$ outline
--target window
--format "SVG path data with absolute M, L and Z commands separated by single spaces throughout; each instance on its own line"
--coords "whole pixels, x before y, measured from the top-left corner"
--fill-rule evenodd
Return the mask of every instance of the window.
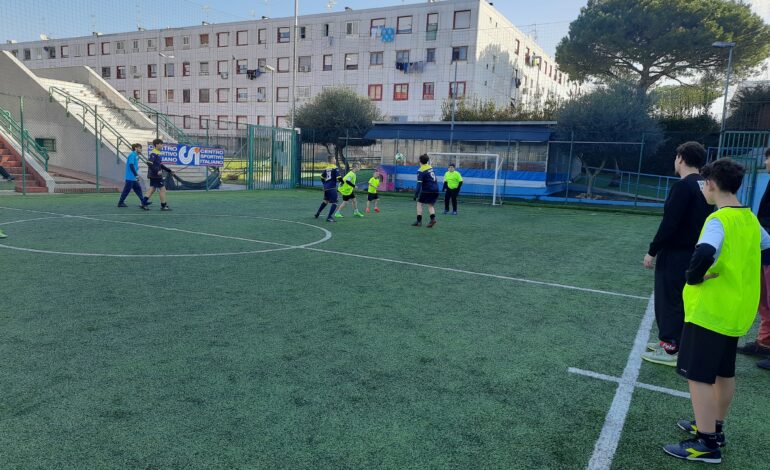
M 199 37 L 199 43 L 200 47 L 208 47 L 209 45 L 209 34 L 205 33 L 207 34 L 200 34 Z
M 380 37 L 381 33 L 381 29 L 386 26 L 386 22 L 385 18 L 379 18 L 375 19 L 372 19 L 370 23 L 370 37 Z
M 248 43 L 248 31 L 244 30 L 240 31 L 236 31 L 236 45 L 238 46 L 247 45 Z
M 74 57 L 81 57 L 82 55 L 82 46 L 81 44 L 77 44 L 72 46 L 74 55 Z
M 209 74 L 209 62 L 200 62 L 199 65 L 199 75 L 202 76 L 208 76 Z
M 35 56 L 36 60 L 41 60 L 43 56 L 42 53 L 42 48 L 35 48 Z
M 259 29 L 258 32 L 258 44 L 266 44 L 267 29 Z
M 189 89 L 183 89 L 183 93 L 182 97 L 183 99 L 183 103 L 190 103 L 191 101 L 191 90 Z
M 227 77 L 228 71 L 228 61 L 226 60 L 220 60 L 218 61 L 217 62 L 217 74 L 222 78 L 229 78 Z
M 56 153 L 56 139 L 52 138 L 35 138 L 35 143 L 39 146 L 46 149 L 49 152 Z
M 199 89 L 199 103 L 209 103 L 210 101 L 210 90 L 208 89 Z
M 165 37 L 164 40 L 164 49 L 167 50 L 173 50 L 174 48 L 174 37 Z
M 140 41 L 138 40 L 133 40 L 132 43 L 132 52 L 137 53 L 135 52 L 139 52 L 140 45 Z
M 116 78 L 119 79 L 126 79 L 126 66 L 117 66 L 116 69 Z
M 383 86 L 380 84 L 376 84 L 374 85 L 369 85 L 368 90 L 368 95 L 370 100 L 375 101 L 382 101 L 382 94 Z
M 267 100 L 266 89 L 265 87 L 258 87 L 257 90 L 256 97 L 256 101 L 259 102 L 264 102 Z
M 432 41 L 436 40 L 437 36 L 438 26 L 438 13 L 431 13 L 427 15 L 426 26 L 426 41 Z
M 229 32 L 219 32 L 221 33 L 217 33 L 217 46 L 220 47 L 225 47 L 229 46 Z
M 190 129 L 191 127 L 191 123 L 192 117 L 189 115 L 184 115 L 183 118 L 183 128 L 186 129 Z
M 47 58 L 50 59 L 55 59 L 56 57 L 56 47 L 52 46 L 51 47 L 47 47 L 45 48 L 47 51 Z
M 228 125 L 228 116 L 226 115 L 218 115 L 217 118 L 217 129 L 222 130 L 227 130 L 229 126 Z
M 301 56 L 299 57 L 298 58 L 298 72 L 311 72 L 311 56 Z
M 247 116 L 243 115 L 239 115 L 237 116 L 236 117 L 236 128 L 240 130 L 245 129 L 246 129 L 247 125 Z
M 147 78 L 156 78 L 157 76 L 157 64 L 148 64 L 147 67 Z
M 518 55 L 520 50 L 520 40 L 516 39 L 515 42 L 515 54 Z
M 257 125 L 263 126 L 266 125 L 266 116 L 259 115 L 261 116 L 257 116 Z
M 236 91 L 236 101 L 240 103 L 248 102 L 248 92 L 247 88 L 237 88 Z
M 324 37 L 328 37 L 331 36 L 332 32 L 332 25 L 328 23 L 323 25 L 323 35 Z
M 399 63 L 408 63 L 409 61 L 410 51 L 408 50 L 400 50 L 396 52 L 396 62 Z
M 247 73 L 248 65 L 248 61 L 247 59 L 243 59 L 241 60 L 237 60 L 236 63 L 236 73 L 239 74 L 245 74 Z
M 229 89 L 227 88 L 221 88 L 217 89 L 217 102 L 220 103 L 227 103 L 229 99 Z
M 277 127 L 286 128 L 288 125 L 288 120 L 286 116 L 277 116 L 275 126 Z
M 397 34 L 412 34 L 412 16 L 402 16 L 397 18 Z
M 190 62 L 183 62 L 182 65 L 182 76 L 185 77 L 190 76 L 191 72 Z
M 104 78 L 110 78 L 111 76 L 111 67 L 102 67 L 101 76 Z
M 471 24 L 471 10 L 463 10 L 461 11 L 455 11 L 454 14 L 453 29 L 469 29 Z
M 133 98 L 137 100 L 140 100 L 141 98 L 141 90 L 133 90 Z
M 157 90 L 148 90 L 148 103 L 156 103 L 158 102 L 157 97 Z
M 154 39 L 147 39 L 147 51 L 156 51 L 157 47 Z
M 165 89 L 166 101 L 169 102 L 174 102 L 174 100 L 175 94 L 173 89 L 167 89 L 166 91 Z
M 358 36 L 359 24 L 357 21 L 350 21 L 346 23 L 345 29 L 347 37 L 348 36 Z
M 434 98 L 435 90 L 435 86 L 434 82 L 424 82 L 423 85 L 423 100 L 433 100 Z
M 277 102 L 288 102 L 289 92 L 289 88 L 287 87 L 278 87 L 276 90 Z
M 307 33 L 307 27 L 305 26 L 300 26 L 298 36 L 299 34 L 299 39 L 303 40 L 308 38 Z
M 296 97 L 295 95 L 296 100 L 301 101 L 307 100 L 310 98 L 311 94 L 311 87 L 307 86 L 300 86 L 296 88 Z
M 333 69 L 332 62 L 333 56 L 331 55 L 324 55 L 323 58 L 323 71 L 330 71 Z
M 24 49 L 23 52 L 24 56 L 24 60 L 31 60 L 31 50 L 29 49 Z M 90 52 L 89 55 L 91 55 Z M 89 45 L 90 47 L 90 44 Z
M 175 75 L 175 64 L 173 63 L 168 63 L 164 64 L 164 76 L 167 77 L 174 77 Z
M 199 128 L 202 129 L 208 129 L 209 125 L 209 119 L 208 115 L 200 115 L 199 118 Z
M 379 66 L 383 65 L 384 52 L 380 51 L 378 52 L 371 52 L 370 55 L 370 66 Z
M 357 70 L 358 68 L 358 54 L 356 53 L 347 53 L 349 54 L 345 54 L 345 69 L 348 70 Z
M 60 52 L 61 58 L 68 58 L 69 56 L 69 46 L 65 45 L 64 44 L 61 48 Z
M 459 61 L 467 61 L 468 46 L 462 46 L 460 47 L 453 47 L 452 52 L 452 62 Z
M 190 45 L 190 36 L 183 36 L 182 39 L 182 43 L 183 49 L 189 49 Z
M 428 48 L 426 54 L 426 63 L 435 63 L 436 61 L 436 49 L 434 48 Z
M 394 93 L 393 100 L 398 101 L 408 100 L 408 94 L 409 84 L 406 83 L 402 84 L 394 84 Z
M 125 53 L 125 41 L 118 41 L 115 43 L 115 47 L 116 53 L 121 54 Z
M 88 43 L 87 46 L 87 55 L 90 56 L 94 56 L 96 53 L 96 47 L 95 43 Z M 25 60 L 29 60 L 29 49 L 25 49 Z
M 289 72 L 289 58 L 287 57 L 277 58 L 277 72 Z
M 280 43 L 286 43 L 290 42 L 290 28 L 288 27 L 281 27 L 277 28 L 277 42 Z
M 110 43 L 108 42 L 102 42 L 101 45 L 101 54 L 104 55 L 109 55 L 110 53 Z
M 257 68 L 263 73 L 265 73 L 266 69 L 266 59 L 262 58 L 257 60 Z
M 457 82 L 450 82 L 449 95 L 450 98 L 456 98 L 454 97 L 460 98 L 464 97 L 466 92 L 466 81 L 459 81 Z

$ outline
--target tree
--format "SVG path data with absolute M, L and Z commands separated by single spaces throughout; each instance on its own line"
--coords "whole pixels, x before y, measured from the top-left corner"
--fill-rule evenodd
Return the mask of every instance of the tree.
M 656 115 L 664 119 L 685 119 L 697 117 L 707 113 L 715 100 L 722 95 L 719 84 L 712 80 L 703 80 L 695 85 L 668 85 L 657 87 L 652 93 Z
M 382 113 L 368 98 L 361 96 L 346 88 L 339 87 L 324 90 L 311 101 L 297 109 L 295 127 L 302 129 L 303 141 L 323 145 L 330 154 L 334 155 L 338 163 L 341 159 L 347 171 L 350 168 L 343 152 L 350 139 L 354 139 L 357 145 L 372 145 L 372 141 L 360 141 L 373 126 L 373 122 L 384 119 Z
M 666 77 L 677 81 L 703 73 L 724 74 L 728 57 L 727 51 L 711 46 L 716 41 L 733 41 L 737 43 L 734 52 L 734 67 L 737 75 L 744 75 L 763 61 L 770 53 L 770 27 L 757 15 L 752 12 L 749 5 L 730 0 L 589 0 L 577 19 L 571 23 L 568 35 L 557 45 L 556 60 L 563 71 L 568 73 L 572 79 L 582 80 L 593 78 L 603 81 L 618 79 L 633 80 L 640 91 L 646 92 L 655 84 Z
M 483 101 L 477 98 L 457 100 L 455 115 L 455 122 L 518 121 L 550 121 L 555 119 L 555 115 L 561 103 L 554 100 L 548 100 L 543 106 L 530 109 L 507 106 L 498 107 L 493 100 Z M 442 120 L 451 122 L 453 99 L 447 99 L 442 105 Z
M 770 86 L 766 85 L 759 85 L 755 86 L 747 86 L 739 89 L 729 103 L 730 107 L 729 114 L 726 121 L 726 128 L 732 130 L 754 131 L 759 130 L 770 130 Z
M 620 163 L 625 152 L 637 158 L 640 146 L 622 142 L 640 142 L 644 138 L 645 150 L 649 154 L 656 148 L 661 138 L 661 133 L 658 124 L 649 114 L 652 104 L 650 98 L 645 95 L 639 95 L 634 85 L 625 83 L 615 83 L 609 86 L 602 87 L 566 103 L 557 116 L 557 138 L 562 139 L 597 143 L 578 143 L 573 146 L 573 153 L 581 162 L 582 166 L 588 177 L 587 196 L 593 198 L 593 187 L 596 178 L 610 162 L 614 163 L 615 169 L 620 171 Z M 636 171 L 637 167 L 627 169 Z M 639 161 L 634 157 L 633 162 Z

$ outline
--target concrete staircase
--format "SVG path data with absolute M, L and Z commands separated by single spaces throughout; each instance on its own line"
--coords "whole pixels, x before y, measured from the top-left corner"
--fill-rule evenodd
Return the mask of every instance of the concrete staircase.
M 25 190 L 28 193 L 47 193 L 48 191 L 44 179 L 39 175 L 29 166 L 27 166 L 26 173 L 26 188 L 24 188 L 23 182 L 25 181 L 22 177 L 24 172 L 22 167 L 21 156 L 9 145 L 0 137 L 0 165 L 14 178 L 15 192 L 21 192 Z

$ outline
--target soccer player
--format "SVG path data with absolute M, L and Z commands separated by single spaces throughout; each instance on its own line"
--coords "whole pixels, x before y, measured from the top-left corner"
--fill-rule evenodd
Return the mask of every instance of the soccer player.
M 422 224 L 423 204 L 428 204 L 429 208 L 430 221 L 426 228 L 431 228 L 436 225 L 435 209 L 434 205 L 438 198 L 438 185 L 434 170 L 429 163 L 429 157 L 426 153 L 418 157 L 421 164 L 418 170 L 416 190 L 413 200 L 417 201 L 416 210 L 417 217 L 416 222 L 411 225 L 419 228 Z
M 374 210 L 376 214 L 380 212 L 378 205 L 379 199 L 378 189 L 381 183 L 381 175 L 377 172 L 375 172 L 368 182 L 368 188 L 367 203 L 365 211 L 366 213 L 370 213 L 370 205 L 371 201 L 374 201 Z
M 342 209 L 346 206 L 347 202 L 352 200 L 352 204 L 354 209 L 354 216 L 359 217 L 363 217 L 363 214 L 358 209 L 355 193 L 356 179 L 356 175 L 360 168 L 359 163 L 354 163 L 349 172 L 340 180 L 339 192 L 343 197 L 343 202 L 339 207 L 334 216 L 337 218 L 343 218 Z
M 749 342 L 743 346 L 738 348 L 738 352 L 742 354 L 763 357 L 765 358 L 757 362 L 757 366 L 763 369 L 770 370 L 770 261 L 770 257 L 763 252 L 762 261 L 760 302 L 759 307 L 759 313 L 761 320 L 757 337 L 755 341 Z M 770 231 L 770 183 L 763 194 L 758 210 L 757 216 L 760 223 L 766 231 Z M 766 172 L 770 173 L 770 147 L 764 152 Z
M 443 190 L 445 193 L 444 201 L 445 207 L 444 214 L 449 214 L 449 204 L 451 199 L 452 207 L 452 215 L 457 215 L 457 198 L 461 188 L 463 181 L 461 174 L 456 170 L 454 164 L 450 164 L 447 171 L 444 176 L 444 181 Z
M 331 205 L 327 218 L 326 217 L 327 222 L 336 222 L 333 217 L 337 206 L 338 199 L 337 184 L 339 177 L 339 171 L 336 164 L 334 156 L 328 154 L 327 161 L 327 165 L 321 174 L 321 179 L 323 183 L 324 192 L 323 201 L 315 215 L 317 219 L 328 204 L 332 204 Z
M 161 206 L 161 211 L 169 211 L 172 209 L 167 205 L 166 198 L 166 189 L 164 185 L 162 170 L 171 173 L 174 172 L 162 164 L 161 150 L 162 140 L 158 138 L 153 140 L 153 149 L 150 153 L 148 163 L 148 177 L 150 184 L 150 188 L 147 194 L 144 198 L 141 207 L 144 210 L 149 210 L 149 200 L 157 188 L 159 191 Z
M 677 147 L 674 165 L 675 171 L 682 178 L 672 186 L 664 206 L 663 219 L 643 261 L 644 268 L 654 269 L 654 306 L 660 344 L 651 343 L 647 346 L 650 351 L 642 354 L 642 358 L 646 361 L 673 367 L 676 365 L 681 333 L 684 325 L 684 307 L 681 295 L 685 285 L 685 274 L 701 229 L 706 218 L 714 210 L 706 201 L 700 189 L 703 179 L 699 173 L 706 160 L 706 149 L 698 142 L 687 142 Z
M 677 458 L 712 463 L 721 463 L 721 446 L 725 444 L 724 422 L 735 391 L 735 367 L 738 338 L 749 331 L 756 316 L 760 293 L 761 250 L 770 248 L 770 238 L 749 208 L 742 206 L 736 197 L 746 171 L 741 165 L 725 157 L 706 166 L 700 171 L 704 178 L 703 194 L 708 202 L 717 206 L 717 210 L 708 217 L 694 251 L 686 275 L 687 284 L 684 290 L 685 321 L 676 371 L 688 380 L 695 421 L 679 420 L 676 426 L 696 436 L 676 444 L 665 445 L 664 452 Z
M 127 207 L 125 200 L 132 189 L 139 198 L 140 204 L 144 206 L 144 198 L 142 193 L 142 189 L 138 181 L 139 158 L 138 157 L 142 151 L 142 144 L 134 144 L 131 146 L 132 150 L 127 157 L 124 187 L 120 196 L 118 207 Z

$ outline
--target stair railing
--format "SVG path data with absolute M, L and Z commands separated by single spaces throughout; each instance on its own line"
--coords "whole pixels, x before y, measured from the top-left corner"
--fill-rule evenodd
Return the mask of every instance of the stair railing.
M 27 129 L 23 129 L 20 123 L 16 121 L 8 110 L 0 108 L 0 125 L 10 136 L 16 140 L 18 144 L 23 145 L 38 162 L 48 171 L 48 165 L 49 157 L 47 149 L 36 142 L 30 135 Z
M 151 107 L 132 97 L 129 97 L 130 102 L 154 120 L 159 127 L 162 125 L 163 130 L 173 139 L 178 143 L 191 144 L 189 136 L 171 121 L 167 115 L 159 112 Z

